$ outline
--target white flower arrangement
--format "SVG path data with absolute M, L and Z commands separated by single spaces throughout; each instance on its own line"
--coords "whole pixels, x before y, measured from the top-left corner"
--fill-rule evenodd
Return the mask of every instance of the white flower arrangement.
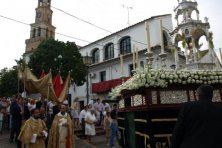
M 121 91 L 124 90 L 134 90 L 138 89 L 142 87 L 151 87 L 155 88 L 156 87 L 165 88 L 169 85 L 176 84 L 186 85 L 187 84 L 213 84 L 222 83 L 222 71 L 218 70 L 179 70 L 163 69 L 159 70 L 149 69 L 146 65 L 144 69 L 145 70 L 138 69 L 134 71 L 134 75 L 124 83 L 118 86 L 111 90 L 110 97 L 111 95 L 111 99 L 118 98 L 116 97 L 121 96 Z

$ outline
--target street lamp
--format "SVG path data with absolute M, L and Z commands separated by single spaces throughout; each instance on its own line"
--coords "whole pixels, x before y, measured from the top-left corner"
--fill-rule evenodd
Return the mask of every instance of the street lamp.
M 87 104 L 88 106 L 89 100 L 89 67 L 92 63 L 92 57 L 88 56 L 88 52 L 86 55 L 86 56 L 83 57 L 83 61 L 87 68 L 87 75 L 86 79 L 87 77 L 86 82 L 86 92 Z
M 62 62 L 61 61 L 63 57 L 61 56 L 63 55 L 58 55 L 58 57 L 56 57 L 55 56 L 54 61 L 60 63 L 59 66 L 59 72 L 61 70 Z

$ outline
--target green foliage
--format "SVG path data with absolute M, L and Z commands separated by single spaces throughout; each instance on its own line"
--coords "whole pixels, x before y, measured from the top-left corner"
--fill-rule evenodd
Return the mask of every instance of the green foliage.
M 31 55 L 28 65 L 36 76 L 40 76 L 40 75 L 43 70 L 47 73 L 51 70 L 53 76 L 57 74 L 60 70 L 60 73 L 63 78 L 67 76 L 69 70 L 70 72 L 71 70 L 71 77 L 78 86 L 82 85 L 85 81 L 85 78 L 87 71 L 86 67 L 83 62 L 83 58 L 80 53 L 75 43 L 71 42 L 67 42 L 65 43 L 57 40 L 49 39 L 48 40 L 44 40 L 38 47 L 36 51 Z
M 7 69 L 6 68 L 1 70 L 0 88 L 0 94 L 1 98 L 3 96 L 9 97 L 17 93 L 18 89 L 18 85 L 17 72 L 17 67 L 13 67 L 15 68 L 9 70 Z M 19 92 L 21 93 L 23 89 L 23 85 L 21 81 L 20 80 Z
M 169 50 L 171 50 L 171 56 L 174 57 L 175 51 L 176 50 L 175 47 L 173 47 Z
M 19 60 L 15 60 L 17 64 L 18 66 L 19 64 L 19 68 L 23 71 L 25 67 L 26 64 L 25 63 L 24 59 L 20 58 Z
M 186 46 L 186 41 L 184 39 L 182 42 L 182 47 L 185 48 Z
M 184 33 L 183 32 L 181 37 L 182 41 L 182 47 L 185 48 L 186 48 L 186 37 Z
M 213 36 L 213 32 L 209 32 L 209 40 L 210 48 L 213 49 L 214 49 Z

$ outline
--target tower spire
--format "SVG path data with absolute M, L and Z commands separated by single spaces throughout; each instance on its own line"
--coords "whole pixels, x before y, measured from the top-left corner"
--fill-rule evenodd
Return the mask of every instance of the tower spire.
M 31 24 L 30 38 L 25 41 L 26 45 L 26 47 L 24 55 L 28 55 L 33 52 L 34 48 L 35 50 L 41 42 L 42 41 L 47 38 L 55 38 L 55 29 L 56 29 L 52 24 L 52 16 L 53 12 L 51 9 L 51 0 L 38 0 L 38 4 L 36 10 L 35 8 L 36 13 L 35 18 L 35 22 Z
M 175 50 L 176 49 L 178 49 L 178 45 L 179 41 L 182 41 L 183 47 L 184 51 L 185 49 L 186 64 L 195 63 L 200 63 L 202 58 L 203 58 L 203 53 L 202 55 L 200 50 L 201 45 L 199 42 L 199 38 L 200 40 L 201 36 L 205 36 L 206 37 L 206 41 L 208 44 L 209 49 L 207 49 L 211 56 L 212 58 L 212 50 L 209 45 L 210 35 L 209 31 L 210 25 L 207 18 L 206 20 L 205 18 L 205 22 L 203 22 L 199 19 L 199 15 L 198 4 L 195 0 L 178 0 L 178 5 L 174 10 L 175 14 L 175 18 L 177 22 L 177 26 L 173 32 L 171 34 L 173 35 L 172 42 L 174 46 L 176 46 Z M 213 63 L 212 59 L 210 62 Z M 195 14 L 196 12 L 196 16 L 195 18 Z

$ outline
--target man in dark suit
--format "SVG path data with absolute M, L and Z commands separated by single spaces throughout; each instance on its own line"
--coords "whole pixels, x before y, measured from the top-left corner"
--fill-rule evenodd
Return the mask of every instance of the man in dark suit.
M 216 104 L 212 103 L 213 91 L 213 87 L 209 85 L 201 85 L 197 90 L 198 97 L 198 101 L 185 103 L 182 107 L 179 114 L 177 123 L 176 124 L 173 133 L 171 148 L 222 148 L 222 112 L 222 108 L 221 104 Z
M 36 104 L 36 108 L 39 109 L 42 107 L 44 107 L 45 111 L 47 107 L 47 101 L 44 100 L 46 99 L 42 96 L 41 95 L 41 100 L 37 101 Z
M 12 126 L 10 136 L 10 142 L 12 142 L 14 137 L 14 133 L 16 134 L 16 138 L 17 148 L 21 148 L 21 144 L 19 140 L 17 140 L 18 134 L 19 136 L 20 129 L 22 125 L 23 116 L 24 112 L 23 103 L 23 98 L 19 97 L 18 97 L 15 102 L 14 101 L 11 105 L 10 111 L 12 116 Z

